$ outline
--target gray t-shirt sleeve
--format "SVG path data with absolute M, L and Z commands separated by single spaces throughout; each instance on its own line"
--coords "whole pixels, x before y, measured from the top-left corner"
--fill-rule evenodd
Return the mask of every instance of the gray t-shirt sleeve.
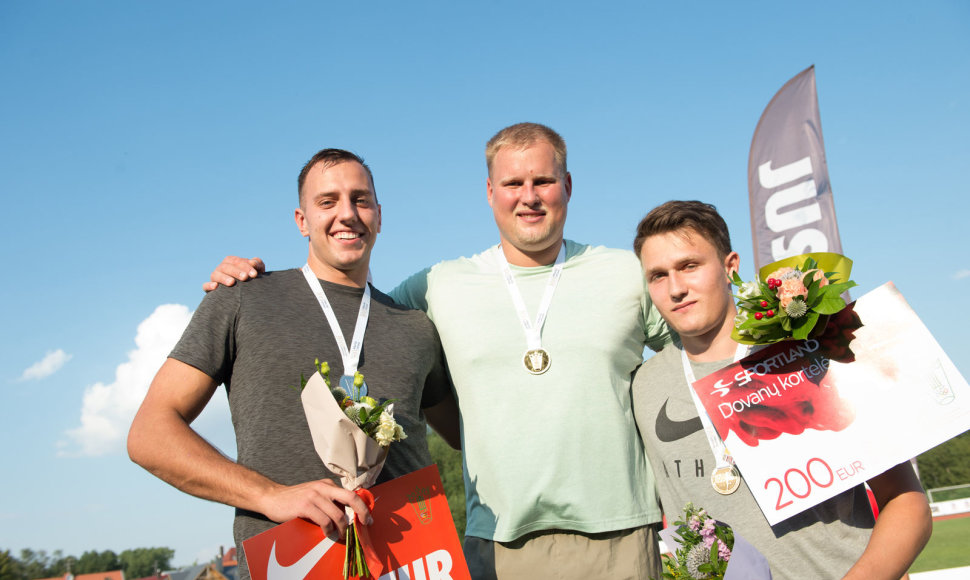
M 212 378 L 218 383 L 229 384 L 235 353 L 235 327 L 240 301 L 240 290 L 236 287 L 221 287 L 207 294 L 195 312 L 187 328 L 169 356 L 198 369 Z

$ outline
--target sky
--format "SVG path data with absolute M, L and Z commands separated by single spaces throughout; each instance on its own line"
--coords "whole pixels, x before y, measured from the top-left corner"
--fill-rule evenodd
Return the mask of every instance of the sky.
M 573 187 L 565 236 L 583 242 L 629 249 L 637 221 L 652 207 L 671 198 L 714 202 L 729 223 L 745 279 L 753 276 L 747 196 L 747 163 L 751 137 L 764 106 L 787 80 L 814 63 L 827 159 L 844 252 L 855 261 L 856 297 L 892 279 L 962 373 L 970 377 L 970 350 L 960 334 L 970 324 L 967 216 L 970 212 L 970 4 L 959 0 L 928 2 L 612 2 L 528 1 L 323 3 L 319 2 L 64 2 L 9 0 L 0 3 L 0 208 L 0 261 L 7 275 L 0 289 L 3 329 L 0 339 L 0 549 L 62 550 L 65 554 L 155 546 L 173 547 L 176 565 L 208 560 L 231 542 L 232 509 L 184 495 L 130 462 L 123 447 L 128 425 L 152 378 L 203 296 L 201 285 L 226 254 L 262 257 L 271 269 L 300 267 L 308 251 L 293 221 L 297 175 L 304 162 L 322 147 L 341 147 L 362 154 L 374 172 L 384 220 L 371 265 L 376 285 L 388 290 L 409 274 L 440 260 L 476 253 L 499 240 L 485 197 L 484 143 L 500 128 L 522 120 L 549 124 L 567 139 Z M 193 426 L 231 457 L 236 452 L 223 389 Z

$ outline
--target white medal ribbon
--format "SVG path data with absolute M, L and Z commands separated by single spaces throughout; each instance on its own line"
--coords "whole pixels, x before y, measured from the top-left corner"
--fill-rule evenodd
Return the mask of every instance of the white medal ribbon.
M 694 389 L 693 384 L 696 379 L 685 350 L 681 349 L 681 355 L 685 377 L 687 384 L 688 390 L 696 407 L 711 449 L 716 461 L 716 468 L 731 468 L 734 464 L 733 458 L 729 455 L 726 446 L 714 427 L 709 416 Z M 742 344 L 738 344 L 734 358 L 734 363 L 745 357 L 748 351 L 747 347 Z
M 561 276 L 566 254 L 565 242 L 563 242 L 548 281 L 534 322 L 530 321 L 527 309 L 508 262 L 500 246 L 497 250 L 500 265 L 505 283 L 512 299 L 522 326 L 525 331 L 527 346 L 529 350 L 541 349 L 541 331 L 555 291 Z
M 343 367 L 343 377 L 348 377 L 352 380 L 358 368 L 360 354 L 369 314 L 369 306 L 371 294 L 369 284 L 365 283 L 363 296 L 361 302 L 354 331 L 349 349 L 333 310 L 319 281 L 309 266 L 305 264 L 302 269 L 303 275 L 315 296 L 328 321 L 341 355 Z M 361 394 L 366 394 L 366 389 Z

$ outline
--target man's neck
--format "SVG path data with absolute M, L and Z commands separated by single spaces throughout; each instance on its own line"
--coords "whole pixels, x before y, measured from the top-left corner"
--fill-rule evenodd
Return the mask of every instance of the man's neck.
M 731 336 L 735 312 L 732 308 L 732 312 L 726 314 L 723 324 L 718 328 L 706 334 L 697 336 L 682 336 L 681 340 L 684 350 L 691 361 L 698 362 L 713 362 L 735 357 L 738 344 Z
M 307 260 L 311 270 L 317 278 L 329 282 L 340 285 L 358 288 L 363 288 L 367 282 L 368 269 L 365 267 L 346 271 L 337 269 L 316 259 L 311 256 Z
M 553 244 L 545 249 L 533 252 L 520 249 L 503 240 L 500 246 L 502 252 L 509 264 L 521 267 L 535 267 L 552 265 L 556 260 L 564 241 L 561 237 L 558 242 Z

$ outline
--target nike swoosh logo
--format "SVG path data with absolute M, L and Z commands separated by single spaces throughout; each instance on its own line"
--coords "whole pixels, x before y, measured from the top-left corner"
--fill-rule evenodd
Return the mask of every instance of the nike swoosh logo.
M 330 538 L 325 538 L 312 548 L 296 562 L 288 566 L 281 565 L 278 561 L 275 552 L 275 541 L 272 546 L 267 567 L 267 580 L 303 580 L 335 543 Z
M 712 388 L 711 394 L 718 394 L 723 398 L 729 392 L 730 388 L 733 384 L 733 382 L 723 383 L 722 379 L 718 379 Z
M 695 417 L 691 419 L 683 421 L 674 421 L 670 419 L 667 413 L 667 407 L 669 400 L 665 401 L 658 414 L 655 426 L 655 431 L 658 439 L 663 442 L 670 443 L 686 437 L 704 428 L 699 417 Z

